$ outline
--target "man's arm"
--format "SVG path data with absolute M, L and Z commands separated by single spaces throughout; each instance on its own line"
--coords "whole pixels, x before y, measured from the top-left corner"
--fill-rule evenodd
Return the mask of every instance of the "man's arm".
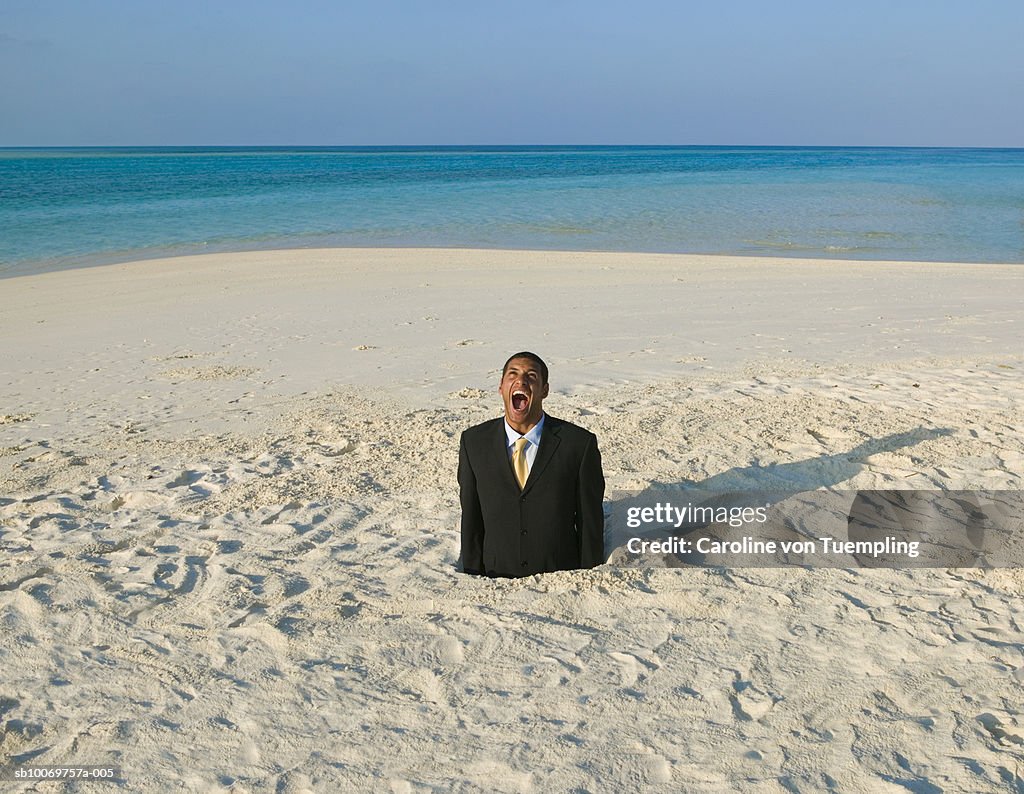
M 582 568 L 592 568 L 605 562 L 603 500 L 605 484 L 603 474 L 600 454 L 595 436 L 590 435 L 581 463 L 577 487 L 576 521 L 580 545 L 580 560 Z
M 460 439 L 458 479 L 460 489 L 461 517 L 461 552 L 464 573 L 480 575 L 484 573 L 483 558 L 483 541 L 484 529 L 482 512 L 480 507 L 475 474 L 470 463 L 465 444 L 465 433 Z

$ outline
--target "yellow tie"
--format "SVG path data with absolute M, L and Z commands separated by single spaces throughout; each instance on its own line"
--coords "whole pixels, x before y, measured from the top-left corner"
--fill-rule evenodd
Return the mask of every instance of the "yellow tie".
M 524 436 L 515 441 L 512 459 L 513 469 L 521 490 L 525 487 L 529 473 L 525 451 L 525 447 L 528 442 Z

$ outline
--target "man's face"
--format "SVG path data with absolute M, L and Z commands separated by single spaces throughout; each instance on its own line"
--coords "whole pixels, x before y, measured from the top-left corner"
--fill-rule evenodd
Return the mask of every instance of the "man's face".
M 542 383 L 542 374 L 536 362 L 528 358 L 514 358 L 508 364 L 503 374 L 499 389 L 504 403 L 505 414 L 508 424 L 523 433 L 522 427 L 528 429 L 537 423 L 541 417 L 543 400 L 548 394 L 548 383 Z

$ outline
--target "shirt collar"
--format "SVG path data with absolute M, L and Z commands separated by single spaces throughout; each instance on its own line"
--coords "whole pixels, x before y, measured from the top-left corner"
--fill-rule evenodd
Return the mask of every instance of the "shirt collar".
M 535 426 L 526 434 L 522 435 L 516 431 L 508 424 L 507 419 L 503 421 L 507 439 L 507 445 L 512 445 L 520 438 L 525 437 L 529 443 L 539 447 L 543 426 L 547 415 L 542 412 L 541 418 Z

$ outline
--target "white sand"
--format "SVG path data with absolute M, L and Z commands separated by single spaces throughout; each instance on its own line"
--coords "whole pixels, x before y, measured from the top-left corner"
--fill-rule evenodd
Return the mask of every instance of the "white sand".
M 1008 570 L 599 569 L 500 582 L 458 574 L 457 438 L 461 429 L 498 413 L 497 372 L 508 353 L 533 348 L 551 365 L 550 413 L 587 426 L 599 435 L 609 491 L 684 481 L 746 486 L 1022 489 L 1023 482 L 1024 267 L 842 262 L 610 254 L 430 250 L 334 250 L 236 254 L 138 263 L 0 280 L 0 762 L 120 764 L 128 790 L 267 791 L 1024 791 L 1024 575 Z

